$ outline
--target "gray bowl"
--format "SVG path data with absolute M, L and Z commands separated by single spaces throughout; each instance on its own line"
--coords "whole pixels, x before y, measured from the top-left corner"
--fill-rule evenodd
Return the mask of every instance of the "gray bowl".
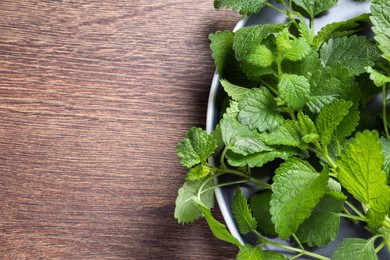
M 370 12 L 369 2 L 363 2 L 351 0 L 340 0 L 338 6 L 325 13 L 315 20 L 315 31 L 317 31 L 328 23 L 346 20 L 352 18 L 361 14 Z M 255 244 L 256 242 L 255 237 L 248 235 L 243 236 L 239 232 L 236 224 L 233 218 L 230 206 L 234 195 L 235 187 L 223 187 L 215 190 L 216 199 L 225 221 L 226 225 L 233 236 L 237 238 L 242 244 L 248 243 Z M 329 257 L 334 251 L 336 246 L 345 238 L 352 237 L 369 238 L 371 235 L 362 227 L 358 227 L 349 221 L 342 218 L 341 221 L 339 233 L 336 239 L 324 247 L 310 249 L 310 251 Z M 208 104 L 207 115 L 206 129 L 209 133 L 214 129 L 219 120 L 219 114 L 221 102 L 225 95 L 219 81 L 220 77 L 217 71 L 214 75 L 211 86 Z M 235 31 L 243 27 L 265 23 L 282 23 L 286 21 L 286 17 L 272 9 L 265 7 L 260 13 L 239 21 L 233 30 Z M 241 188 L 248 197 L 255 192 L 254 187 L 250 185 L 246 185 Z M 386 250 L 382 250 L 378 255 L 379 259 L 390 259 L 390 253 Z M 268 245 L 265 249 L 276 250 L 288 256 L 293 256 L 291 253 Z M 230 176 L 220 178 L 215 182 L 222 182 L 229 181 Z M 289 244 L 289 241 L 281 241 L 276 238 L 272 239 L 281 243 Z M 309 257 L 301 257 L 298 259 L 313 259 Z M 210 163 L 214 164 L 214 159 L 210 158 Z

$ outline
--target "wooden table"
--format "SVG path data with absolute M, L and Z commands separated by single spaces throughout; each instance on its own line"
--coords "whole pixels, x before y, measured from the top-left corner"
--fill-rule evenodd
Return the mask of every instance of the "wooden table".
M 214 69 L 209 49 L 208 34 L 217 30 L 232 29 L 240 16 L 230 11 L 215 11 L 211 0 L 192 1 L 188 0 L 131 0 L 119 1 L 97 0 L 52 0 L 0 0 L 0 259 L 233 259 L 237 249 L 214 238 L 204 221 L 184 226 L 177 224 L 173 216 L 175 198 L 186 171 L 178 162 L 175 152 L 176 144 L 192 125 L 204 127 L 209 89 Z

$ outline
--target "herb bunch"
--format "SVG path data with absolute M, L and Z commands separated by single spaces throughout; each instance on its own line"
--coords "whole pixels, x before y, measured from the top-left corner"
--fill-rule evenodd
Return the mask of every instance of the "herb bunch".
M 329 24 L 314 33 L 315 17 L 336 5 L 338 0 L 289 1 L 279 0 L 277 5 L 265 0 L 214 0 L 215 8 L 230 8 L 245 16 L 257 13 L 266 5 L 285 15 L 290 20 L 283 24 L 263 24 L 242 28 L 235 32 L 219 31 L 210 35 L 212 56 L 221 78 L 220 82 L 228 97 L 222 110 L 220 120 L 212 134 L 195 127 L 191 128 L 177 146 L 177 154 L 180 158 L 180 163 L 188 169 L 184 185 L 179 189 L 176 201 L 175 217 L 179 223 L 190 223 L 204 216 L 215 237 L 237 246 L 239 250 L 236 259 L 290 259 L 280 253 L 263 249 L 267 244 L 289 250 L 295 254 L 291 260 L 304 255 L 317 259 L 377 259 L 377 253 L 381 250 L 390 250 L 390 220 L 389 216 L 390 198 L 389 176 L 390 170 L 390 119 L 387 113 L 388 95 L 390 79 L 390 5 L 388 0 L 374 0 L 371 4 L 371 14 L 364 14 L 348 20 Z M 233 185 L 237 186 L 231 209 L 241 234 L 253 233 L 259 243 L 242 245 L 226 228 L 223 224 L 214 219 L 210 210 L 214 204 L 214 188 Z M 324 246 L 335 239 L 339 230 L 340 218 L 346 218 L 369 231 L 372 235 L 370 239 L 346 238 L 340 243 L 330 258 L 311 252 L 307 248 Z M 269 181 L 262 181 L 256 174 L 274 160 L 280 161 Z M 249 182 L 256 186 L 257 193 L 247 198 L 238 186 Z M 374 40 L 361 33 L 362 25 L 371 22 Z M 215 184 L 214 179 L 222 175 L 236 175 L 233 181 Z M 369 104 L 378 96 L 381 100 L 381 111 L 371 111 Z M 297 247 L 277 242 L 271 238 L 277 235 L 282 240 L 293 240 Z M 218 167 L 208 162 L 209 156 L 220 157 Z M 308 17 L 310 22 L 306 24 L 304 16 Z

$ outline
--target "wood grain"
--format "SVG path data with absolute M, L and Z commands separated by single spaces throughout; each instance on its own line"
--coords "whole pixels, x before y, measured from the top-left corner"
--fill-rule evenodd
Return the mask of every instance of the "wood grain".
M 110 1 L 32 0 L 1 0 L 0 5 L 0 259 L 234 259 L 236 249 L 213 238 L 204 222 L 186 226 L 177 225 L 173 217 L 174 202 L 178 189 L 182 184 L 185 171 L 178 163 L 175 153 L 176 144 L 190 126 L 204 126 L 209 88 L 214 68 L 209 50 L 208 34 L 217 30 L 231 29 L 240 17 L 229 11 L 214 11 L 212 1 L 166 0 L 149 1 L 145 0 Z

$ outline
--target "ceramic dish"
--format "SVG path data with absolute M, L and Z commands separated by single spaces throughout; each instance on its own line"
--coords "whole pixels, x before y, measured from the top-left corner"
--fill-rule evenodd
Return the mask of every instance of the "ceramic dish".
M 369 2 L 363 2 L 351 0 L 340 0 L 338 6 L 334 8 L 317 18 L 315 24 L 315 31 L 317 31 L 322 27 L 328 23 L 340 21 L 352 18 L 361 14 L 370 12 Z M 235 187 L 225 187 L 216 189 L 215 194 L 226 224 L 231 234 L 237 238 L 242 243 L 255 243 L 254 238 L 249 235 L 244 236 L 240 234 L 232 215 L 230 207 L 233 198 Z M 214 129 L 219 119 L 219 110 L 221 102 L 225 95 L 219 81 L 220 77 L 216 72 L 212 82 L 208 104 L 206 129 L 209 133 Z M 313 252 L 329 257 L 334 251 L 337 244 L 347 237 L 357 237 L 368 238 L 369 234 L 362 228 L 356 228 L 356 224 L 352 224 L 348 221 L 343 219 L 341 221 L 339 234 L 336 239 L 324 247 L 312 249 Z M 260 13 L 239 21 L 234 30 L 235 31 L 243 27 L 259 24 L 268 23 L 282 23 L 286 21 L 286 17 L 272 9 L 268 8 L 264 8 Z M 249 196 L 254 193 L 253 187 L 249 184 L 242 187 L 244 193 Z M 378 255 L 379 259 L 390 259 L 390 254 L 385 249 Z M 215 180 L 218 182 L 224 182 L 230 180 L 231 176 Z M 290 256 L 288 252 L 284 252 L 278 249 L 278 251 Z M 298 259 L 311 259 L 313 258 L 302 257 Z M 278 240 L 277 242 L 288 243 L 288 242 Z M 214 163 L 213 159 L 211 157 L 211 163 Z M 270 247 L 266 249 L 274 249 Z

